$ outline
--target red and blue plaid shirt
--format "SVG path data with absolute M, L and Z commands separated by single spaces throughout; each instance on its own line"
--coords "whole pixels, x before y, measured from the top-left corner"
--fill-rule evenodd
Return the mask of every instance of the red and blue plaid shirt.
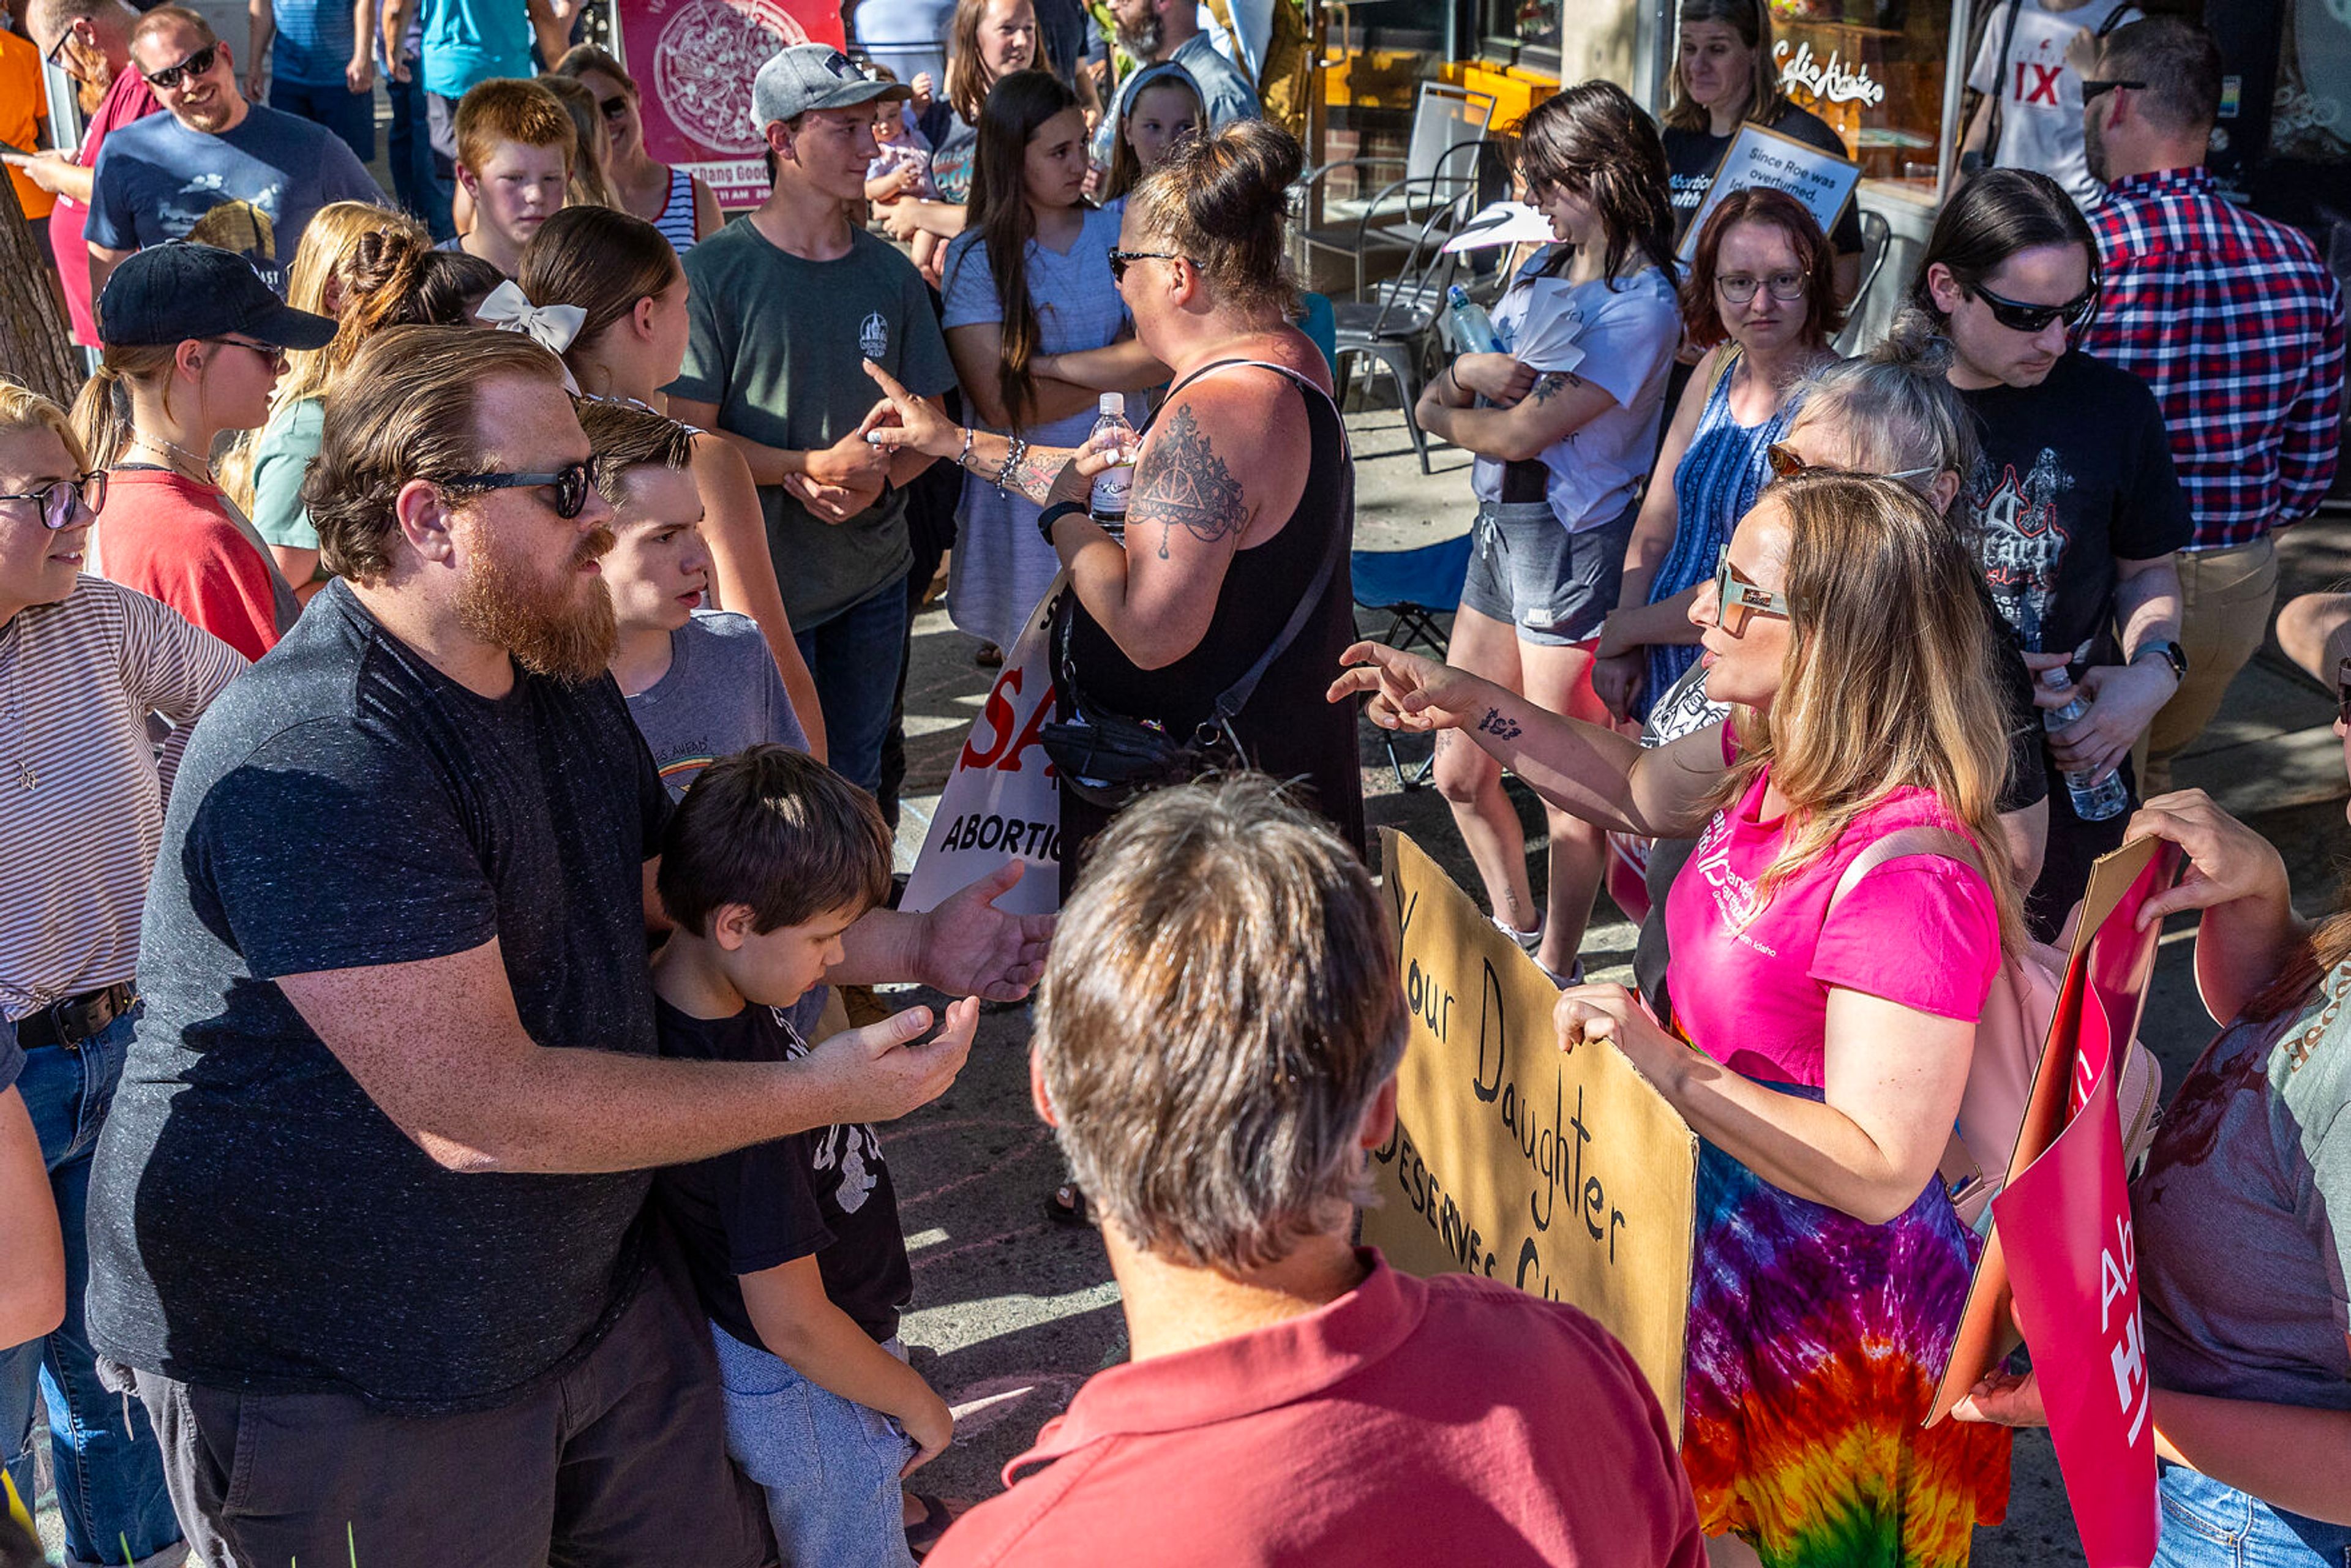
M 2217 194 L 2209 170 L 2199 166 L 2127 177 L 2110 185 L 2107 203 L 2091 219 L 2103 252 L 2104 292 L 2099 316 L 2079 338 L 2079 348 L 2139 376 L 2155 392 L 2168 426 L 2170 447 L 2196 523 L 2192 549 L 2241 546 L 2314 513 L 2333 481 L 2340 444 L 2346 332 L 2342 293 L 2311 242 L 2297 231 L 2236 207 Z

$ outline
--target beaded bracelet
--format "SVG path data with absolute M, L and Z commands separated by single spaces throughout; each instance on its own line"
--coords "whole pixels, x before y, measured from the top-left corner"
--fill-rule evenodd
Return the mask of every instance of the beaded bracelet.
M 962 444 L 955 461 L 959 468 L 966 467 L 972 450 L 974 436 L 974 428 L 967 426 L 963 429 Z
M 1000 496 L 1007 494 L 1007 486 L 1011 474 L 1024 459 L 1029 449 L 1029 444 L 1019 433 L 1009 434 L 1007 454 L 1000 465 L 995 482 Z

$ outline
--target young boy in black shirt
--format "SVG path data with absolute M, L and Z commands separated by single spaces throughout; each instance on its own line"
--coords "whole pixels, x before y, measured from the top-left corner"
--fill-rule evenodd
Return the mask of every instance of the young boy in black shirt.
M 913 1283 L 891 1179 L 870 1126 L 825 1127 L 661 1173 L 655 1190 L 684 1252 L 714 1333 L 725 1382 L 729 1453 L 763 1490 L 787 1560 L 844 1568 L 911 1568 L 905 1509 L 935 1526 L 944 1510 L 903 1497 L 900 1478 L 945 1449 L 954 1427 L 946 1406 L 907 1364 L 894 1336 Z M 821 764 L 779 745 L 759 745 L 708 766 L 677 807 L 665 835 L 657 888 L 677 928 L 653 962 L 661 1053 L 701 1060 L 786 1061 L 808 1050 L 784 1012 L 841 959 L 841 934 L 887 895 L 892 840 L 872 799 Z

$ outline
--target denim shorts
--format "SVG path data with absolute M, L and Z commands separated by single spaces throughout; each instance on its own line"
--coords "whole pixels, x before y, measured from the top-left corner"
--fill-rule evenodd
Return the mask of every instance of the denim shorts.
M 2351 1568 L 2351 1527 L 2331 1524 L 2273 1508 L 2246 1493 L 2185 1466 L 2164 1462 L 2159 1468 L 2160 1536 L 2153 1568 Z
M 1460 604 L 1496 621 L 1514 625 L 1521 642 L 1544 645 L 1569 645 L 1596 635 L 1606 614 L 1616 607 L 1625 553 L 1638 509 L 1637 501 L 1612 522 L 1572 534 L 1546 503 L 1481 503 L 1471 531 L 1472 549 Z
M 835 1568 L 914 1568 L 904 1532 L 900 1470 L 916 1449 L 894 1419 L 823 1389 L 765 1350 L 744 1343 L 712 1324 L 725 1392 L 728 1450 L 746 1475 L 763 1489 L 773 1530 L 787 1562 Z M 904 1348 L 893 1339 L 883 1347 L 904 1361 Z

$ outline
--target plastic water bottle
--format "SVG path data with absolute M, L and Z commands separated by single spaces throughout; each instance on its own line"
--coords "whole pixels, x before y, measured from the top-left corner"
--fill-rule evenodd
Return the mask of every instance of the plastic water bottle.
M 1094 477 L 1089 508 L 1092 519 L 1115 537 L 1122 537 L 1126 519 L 1134 469 L 1131 460 L 1107 468 Z M 1106 392 L 1100 397 L 1098 419 L 1090 434 L 1089 445 L 1102 442 L 1106 434 L 1114 435 L 1118 451 L 1131 454 L 1136 443 L 1135 432 L 1126 417 L 1124 394 Z
M 1491 353 L 1500 351 L 1499 339 L 1486 310 L 1470 298 L 1462 286 L 1455 285 L 1448 288 L 1448 313 L 1456 343 L 1461 352 Z
M 2127 791 L 2117 769 L 2095 784 L 2089 772 L 2069 772 L 2064 776 L 2074 813 L 2082 821 L 2104 821 L 2122 812 L 2128 804 Z M 2087 713 L 2092 704 L 2086 695 L 2076 691 L 2072 701 L 2062 708 L 2043 711 L 2044 727 L 2053 732 L 2069 727 Z M 2044 687 L 2054 694 L 2074 691 L 2074 685 L 2064 667 L 2043 671 L 2041 679 Z

